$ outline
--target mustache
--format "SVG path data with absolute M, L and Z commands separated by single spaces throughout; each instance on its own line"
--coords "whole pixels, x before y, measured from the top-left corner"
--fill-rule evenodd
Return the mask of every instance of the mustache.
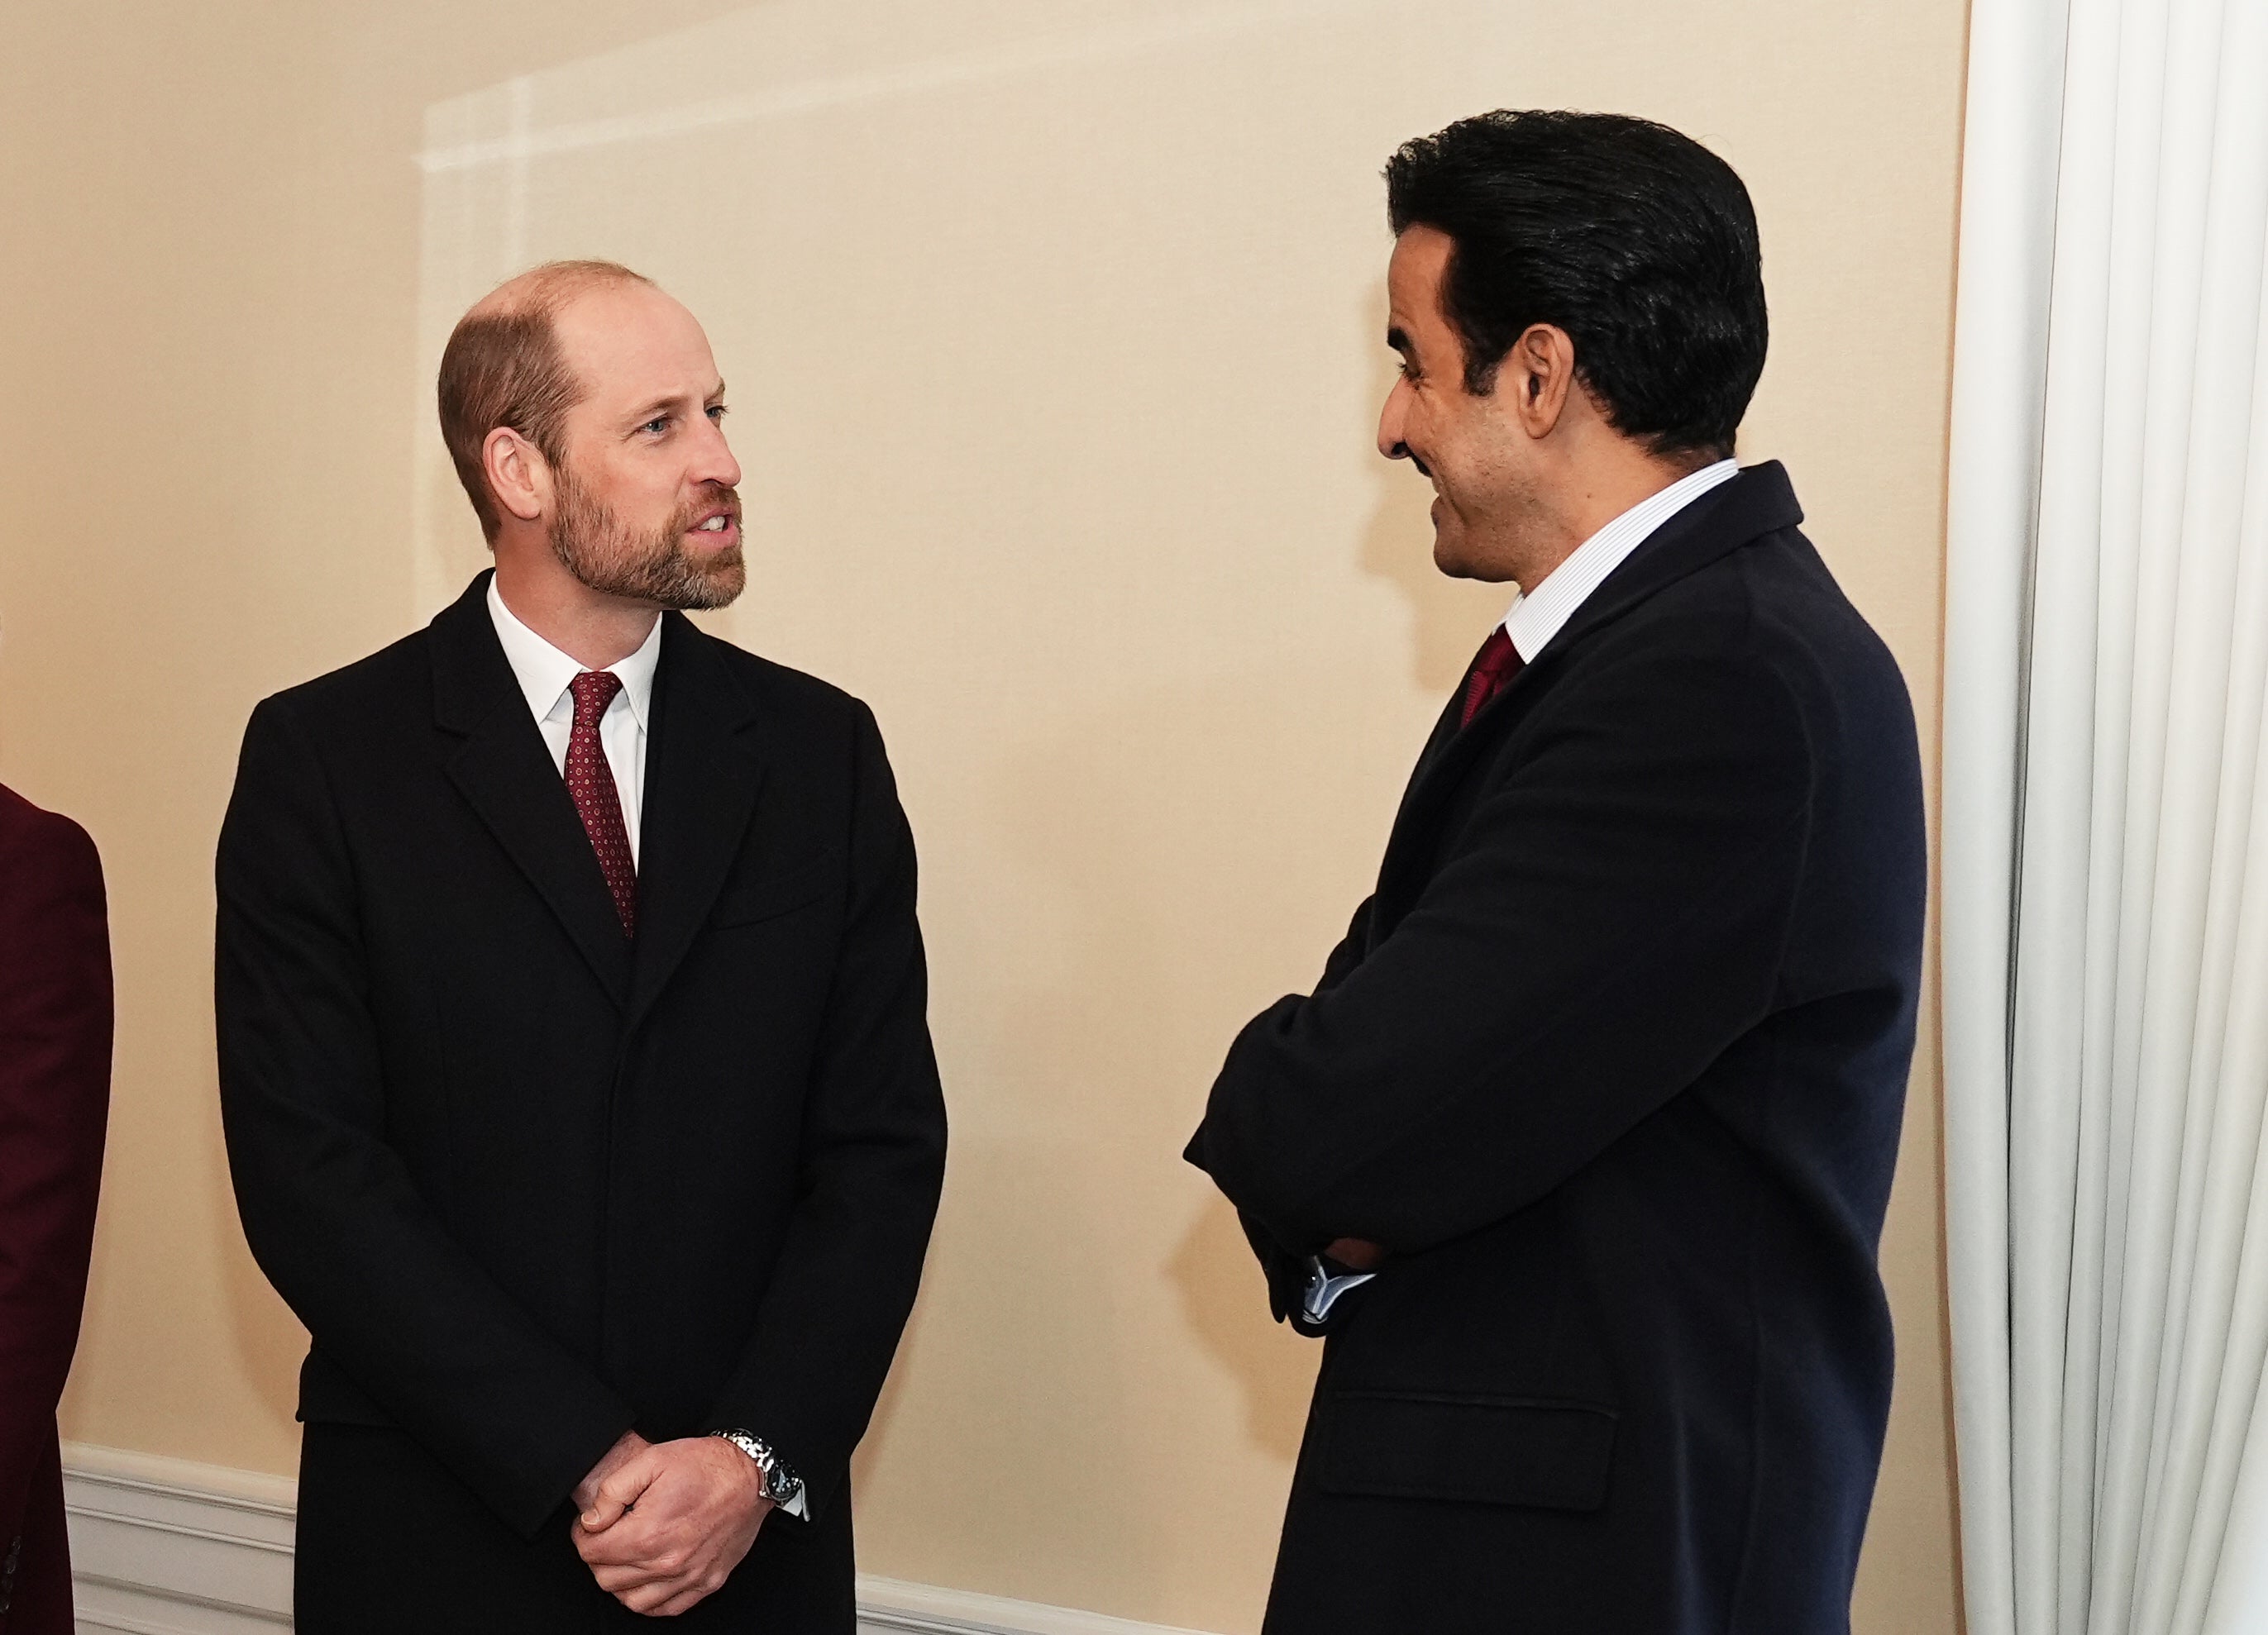
M 1420 473 L 1430 480 L 1432 473 L 1425 460 L 1413 452 L 1408 456 L 1411 464 Z
M 727 485 L 706 484 L 699 495 L 682 507 L 673 520 L 672 537 L 693 529 L 696 524 L 722 510 L 736 526 L 741 522 L 742 504 L 736 489 Z

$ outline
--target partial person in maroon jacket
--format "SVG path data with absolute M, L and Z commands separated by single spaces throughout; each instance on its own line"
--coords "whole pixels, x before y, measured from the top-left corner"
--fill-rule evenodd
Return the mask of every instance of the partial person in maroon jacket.
M 113 1001 L 104 884 L 97 849 L 80 826 L 0 787 L 0 1635 L 71 1635 L 73 1613 L 55 1411 L 77 1343 L 89 1263 L 106 1128 L 112 1051 Z

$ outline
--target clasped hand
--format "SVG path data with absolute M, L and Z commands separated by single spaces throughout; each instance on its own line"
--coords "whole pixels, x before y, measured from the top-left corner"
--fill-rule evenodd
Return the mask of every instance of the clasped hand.
M 676 1617 L 717 1590 L 749 1550 L 772 1504 L 763 1495 L 761 1472 L 741 1449 L 720 1438 L 699 1437 L 652 1444 L 628 1431 L 578 1486 L 572 1497 L 579 1514 L 571 1527 L 575 1547 L 600 1586 L 634 1612 L 654 1617 Z

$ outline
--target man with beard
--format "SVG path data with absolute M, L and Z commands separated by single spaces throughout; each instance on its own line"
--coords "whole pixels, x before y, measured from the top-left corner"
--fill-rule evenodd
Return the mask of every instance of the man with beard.
M 1450 576 L 1517 586 L 1420 752 L 1369 897 L 1312 992 L 1270 1006 L 1233 1042 L 1188 1154 L 1240 1208 L 1278 1317 L 1326 1340 L 1263 1628 L 1270 1634 L 1833 1635 L 1845 1630 L 1889 1400 L 1892 1331 L 1876 1264 L 1915 1030 L 1925 906 L 1924 806 L 1915 727 L 1899 670 L 1806 539 L 1791 480 L 1777 463 L 1736 466 L 1734 440 L 1765 361 L 1767 325 L 1756 220 L 1745 187 L 1723 159 L 1664 126 L 1617 115 L 1507 110 L 1408 143 L 1388 161 L 1387 341 L 1403 367 L 1382 408 L 1376 446 L 1431 480 L 1434 565 Z
M 295 1609 L 302 1635 L 594 1631 L 681 1613 L 692 1629 L 849 1635 L 855 1623 L 849 1469 L 912 1301 L 942 1179 L 945 1114 L 927 1030 L 912 843 L 872 715 L 851 697 L 701 633 L 677 610 L 725 606 L 743 589 L 737 466 L 721 431 L 724 389 L 699 324 L 646 279 L 609 263 L 544 266 L 497 290 L 459 323 L 440 368 L 441 429 L 497 560 L 431 627 L 354 665 L 266 700 L 253 714 L 219 847 L 217 987 L 223 1111 L 239 1207 L 254 1256 L 313 1336 L 305 1368 Z

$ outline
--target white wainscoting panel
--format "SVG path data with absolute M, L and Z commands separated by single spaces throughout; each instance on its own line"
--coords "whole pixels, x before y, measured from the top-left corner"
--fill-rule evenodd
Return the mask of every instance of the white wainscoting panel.
M 290 1629 L 295 1483 L 288 1479 L 78 1444 L 64 1446 L 65 1499 L 73 1562 L 77 1628 L 81 1635 L 276 1635 Z
M 71 1542 L 78 1635 L 283 1635 L 291 1630 L 291 1563 L 296 1487 L 291 1479 L 68 1442 L 63 1448 L 65 1499 Z M 1093 1613 L 865 1575 L 858 1580 L 859 1635 L 1200 1635 Z

